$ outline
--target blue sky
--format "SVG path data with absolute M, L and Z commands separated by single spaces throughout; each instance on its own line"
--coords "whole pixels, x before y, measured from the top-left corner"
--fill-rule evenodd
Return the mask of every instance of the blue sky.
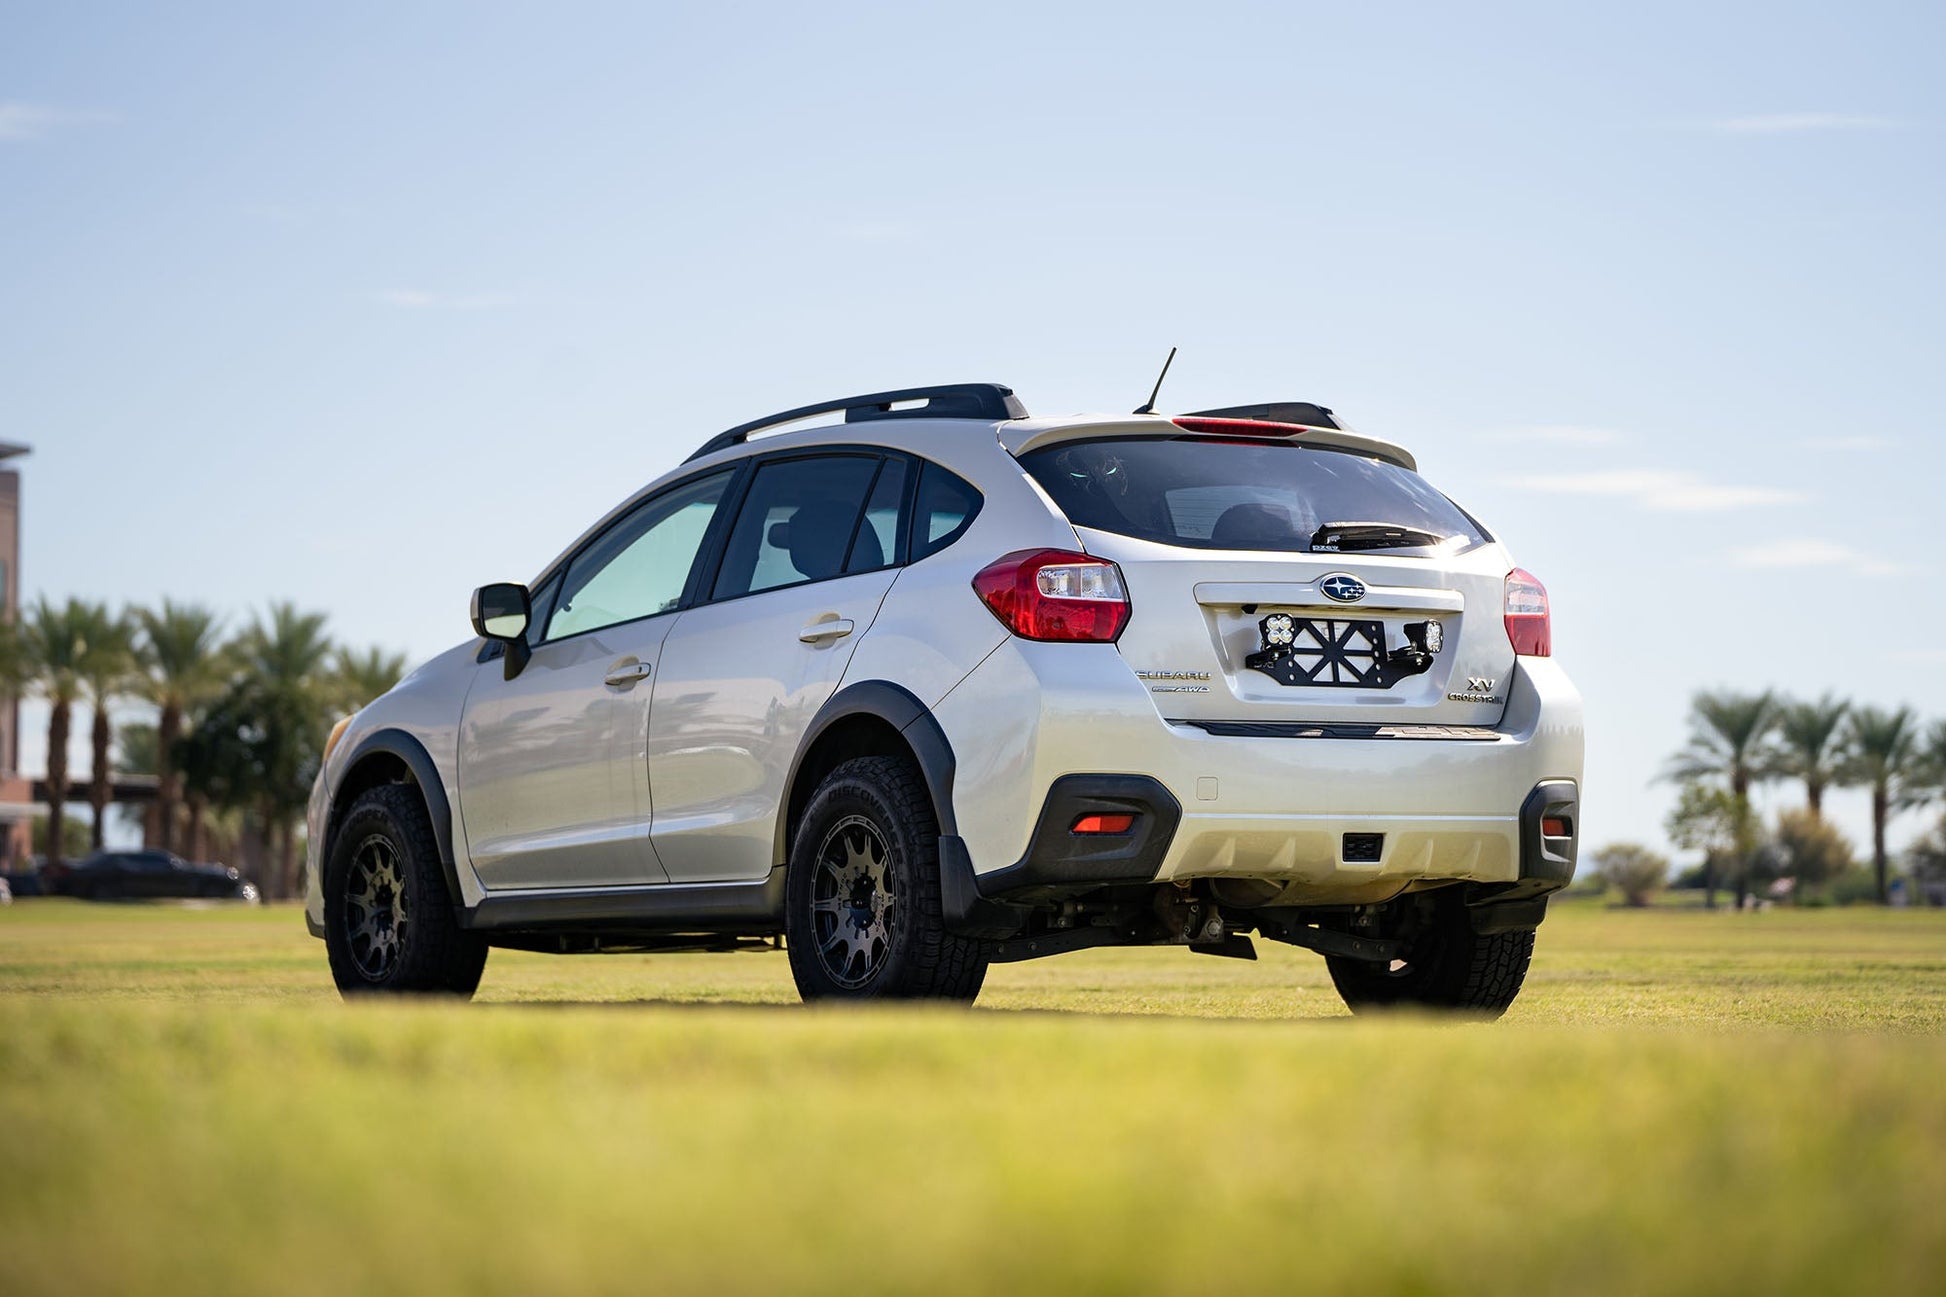
M 1589 697 L 1588 837 L 1657 839 L 1670 790 L 1651 782 L 1696 688 L 1718 685 L 1839 693 L 1946 717 L 1946 607 L 1940 596 L 1938 381 L 1942 337 L 1946 9 L 1924 4 L 1336 5 L 631 6 L 439 4 L 45 6 L 4 2 L 0 26 L 0 439 L 26 441 L 26 591 L 145 602 L 169 592 L 244 615 L 275 596 L 327 611 L 340 636 L 426 656 L 464 636 L 467 595 L 482 580 L 527 577 L 594 516 L 725 425 L 825 396 L 916 383 L 988 378 L 1013 384 L 1035 413 L 1132 408 L 1176 344 L 1164 409 L 1292 397 L 1330 404 L 1354 426 L 1413 446 L 1427 475 L 1494 527 L 1554 593 L 1557 651 Z M 1841 794 L 1835 809 L 1862 843 L 1862 797 Z

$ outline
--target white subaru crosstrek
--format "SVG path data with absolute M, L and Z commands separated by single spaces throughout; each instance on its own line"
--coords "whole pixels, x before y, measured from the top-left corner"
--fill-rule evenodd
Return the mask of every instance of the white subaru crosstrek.
M 1319 951 L 1350 1007 L 1410 1005 L 1499 1013 L 1520 989 L 1547 900 L 1574 872 L 1583 748 L 1580 698 L 1551 657 L 1548 595 L 1477 521 L 1424 480 L 1404 448 L 1345 430 L 1326 408 L 1297 401 L 1176 415 L 1031 418 L 1007 387 L 969 384 L 878 393 L 793 410 L 729 430 L 597 522 L 529 583 L 482 586 L 473 597 L 474 638 L 434 659 L 333 731 L 309 806 L 309 922 L 343 991 L 473 992 L 491 946 L 564 953 L 728 949 L 783 937 L 804 997 L 975 997 L 989 964 L 1110 945 L 1181 945 L 1194 952 L 1254 959 L 1250 933 Z

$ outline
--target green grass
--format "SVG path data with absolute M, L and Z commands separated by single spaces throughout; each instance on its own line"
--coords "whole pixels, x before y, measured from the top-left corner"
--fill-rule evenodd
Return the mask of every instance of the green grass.
M 1523 998 L 1499 1025 L 1349 1020 L 1315 957 L 1265 944 L 1255 965 L 1164 951 L 1100 951 L 996 969 L 977 1009 L 803 1010 L 779 953 L 559 959 L 495 952 L 477 1005 L 340 1005 L 295 911 L 88 906 L 39 901 L 0 910 L 0 1293 L 457 1293 L 1359 1291 L 1386 1293 L 1934 1293 L 1946 1271 L 1946 913 L 1849 910 L 1737 914 L 1556 907 Z

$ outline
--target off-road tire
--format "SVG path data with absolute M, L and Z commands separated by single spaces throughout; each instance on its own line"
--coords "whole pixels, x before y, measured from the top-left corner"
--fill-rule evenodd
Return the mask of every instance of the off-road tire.
M 1516 999 L 1531 962 L 1536 933 L 1532 930 L 1477 934 L 1455 888 L 1437 892 L 1401 898 L 1395 932 L 1406 943 L 1397 966 L 1343 958 L 1327 958 L 1327 966 L 1343 1002 L 1355 1013 L 1417 1008 L 1498 1018 Z
M 837 767 L 815 791 L 792 841 L 786 877 L 786 930 L 788 955 L 797 986 L 804 1000 L 942 999 L 970 1002 L 977 996 L 989 964 L 984 943 L 947 932 L 942 916 L 936 815 L 921 775 L 908 759 L 881 756 L 851 759 Z M 848 921 L 831 913 L 832 897 L 820 895 L 820 877 L 831 878 L 819 862 L 838 834 L 849 831 L 861 842 L 870 842 L 868 829 L 876 831 L 884 856 L 879 866 L 891 883 L 886 936 L 876 960 L 861 954 L 849 979 L 831 967 L 834 956 L 820 939 L 819 903 L 825 906 L 826 927 Z
M 326 945 L 333 978 L 346 999 L 369 994 L 473 995 L 480 980 L 489 950 L 483 937 L 459 927 L 440 862 L 437 843 L 418 794 L 402 784 L 384 784 L 368 790 L 355 801 L 337 829 L 323 876 Z M 355 949 L 348 925 L 348 880 L 361 851 L 380 843 L 395 856 L 403 889 L 407 919 L 393 959 L 378 971 Z

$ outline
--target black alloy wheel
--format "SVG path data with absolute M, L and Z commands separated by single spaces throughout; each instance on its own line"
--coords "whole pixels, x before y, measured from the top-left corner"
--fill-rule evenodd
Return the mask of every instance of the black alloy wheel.
M 347 935 L 351 956 L 361 975 L 371 982 L 382 982 L 396 969 L 406 941 L 410 922 L 408 897 L 399 857 L 385 834 L 374 832 L 355 846 L 344 891 L 342 922 Z
M 793 835 L 786 878 L 786 936 L 793 976 L 805 1000 L 905 998 L 972 1000 L 978 993 L 988 964 L 985 944 L 948 932 L 942 918 L 938 857 L 939 830 L 929 793 L 917 768 L 905 757 L 860 757 L 839 765 L 820 783 Z
M 865 987 L 880 972 L 890 952 L 892 930 L 898 919 L 890 862 L 890 849 L 876 825 L 867 816 L 849 815 L 831 828 L 817 850 L 813 904 L 813 936 L 821 966 L 834 983 L 850 991 Z
M 1382 936 L 1401 942 L 1399 957 L 1384 963 L 1328 956 L 1327 965 L 1335 986 L 1349 1009 L 1358 1014 L 1395 1009 L 1426 1009 L 1497 1018 L 1509 1008 L 1521 989 L 1535 947 L 1534 930 L 1478 934 L 1457 886 L 1403 896 L 1388 905 Z
M 361 793 L 335 827 L 322 881 L 326 944 L 334 982 L 347 997 L 365 994 L 441 994 L 470 996 L 480 981 L 488 951 L 484 938 L 459 926 L 434 834 L 417 790 L 404 784 L 384 784 Z

